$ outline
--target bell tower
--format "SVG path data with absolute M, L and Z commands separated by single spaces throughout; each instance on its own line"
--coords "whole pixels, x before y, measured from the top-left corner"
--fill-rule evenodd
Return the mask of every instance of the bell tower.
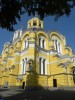
M 31 19 L 28 21 L 28 27 L 27 25 L 28 30 L 30 28 L 44 28 L 44 24 L 42 20 L 37 17 L 35 17 Z

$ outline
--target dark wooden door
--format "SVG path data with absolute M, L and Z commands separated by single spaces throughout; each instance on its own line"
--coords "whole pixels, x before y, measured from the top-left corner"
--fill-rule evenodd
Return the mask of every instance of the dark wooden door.
M 57 87 L 57 79 L 53 79 L 53 87 Z
M 25 82 L 23 82 L 22 89 L 26 88 L 25 87 Z

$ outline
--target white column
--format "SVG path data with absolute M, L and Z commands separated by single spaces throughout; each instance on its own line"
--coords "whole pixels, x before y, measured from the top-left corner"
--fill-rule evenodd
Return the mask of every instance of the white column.
M 20 30 L 20 38 L 22 34 L 22 30 Z
M 41 74 L 43 74 L 43 59 L 41 59 Z
M 60 53 L 60 43 L 58 43 L 58 53 Z
M 23 61 L 22 59 L 21 70 L 21 74 L 23 74 Z
M 55 39 L 54 42 L 54 46 L 55 50 L 56 50 Z
M 26 72 L 26 61 L 24 61 L 24 75 Z
M 16 33 L 16 39 L 18 36 L 17 31 Z
M 16 35 L 16 31 L 15 34 L 15 39 L 17 36 Z
M 57 40 L 57 52 L 59 53 L 60 52 L 59 49 L 59 42 Z
M 57 40 L 57 51 L 59 54 L 59 42 Z
M 27 40 L 27 48 L 28 46 L 28 38 Z
M 45 59 L 45 75 L 47 75 L 47 63 Z
M 26 41 L 26 49 L 27 47 L 27 39 Z
M 23 61 L 23 75 L 24 73 L 24 59 Z
M 62 55 L 62 46 L 60 44 L 60 52 Z
M 22 61 L 20 62 L 21 66 L 20 74 L 22 74 Z

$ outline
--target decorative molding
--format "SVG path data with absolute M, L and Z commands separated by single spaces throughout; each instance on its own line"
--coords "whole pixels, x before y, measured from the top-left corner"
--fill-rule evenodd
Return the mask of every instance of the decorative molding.
M 11 56 L 8 56 L 9 61 L 10 60 L 14 60 L 15 59 Z
M 23 79 L 23 75 L 18 75 L 17 78 L 17 80 L 22 80 Z
M 35 44 L 29 44 L 29 47 L 35 47 Z
M 2 61 L 5 65 L 7 62 L 7 60 L 2 60 Z
M 17 52 L 14 54 L 20 56 L 21 53 L 19 52 Z
M 22 50 L 20 54 L 21 56 L 29 52 L 28 51 L 29 48 L 26 48 Z

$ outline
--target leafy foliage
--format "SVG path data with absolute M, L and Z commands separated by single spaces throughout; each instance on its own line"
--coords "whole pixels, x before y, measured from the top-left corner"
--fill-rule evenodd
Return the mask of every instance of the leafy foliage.
M 59 17 L 64 15 L 64 14 L 68 16 L 70 15 L 71 9 L 72 8 L 75 6 L 75 0 L 0 0 L 0 27 L 5 28 L 11 31 L 12 31 L 14 30 L 13 25 L 17 24 L 17 21 L 15 20 L 19 19 L 20 20 L 22 14 L 27 13 L 28 13 L 29 17 L 30 15 L 34 15 L 33 16 L 37 13 L 41 19 L 42 19 L 47 16 L 55 16 L 55 18 L 59 18 Z
M 17 24 L 16 19 L 17 17 L 20 21 L 21 9 L 21 2 L 20 2 L 16 0 L 0 0 L 0 27 L 4 28 L 8 28 L 6 29 L 12 31 L 14 30 L 13 25 Z

